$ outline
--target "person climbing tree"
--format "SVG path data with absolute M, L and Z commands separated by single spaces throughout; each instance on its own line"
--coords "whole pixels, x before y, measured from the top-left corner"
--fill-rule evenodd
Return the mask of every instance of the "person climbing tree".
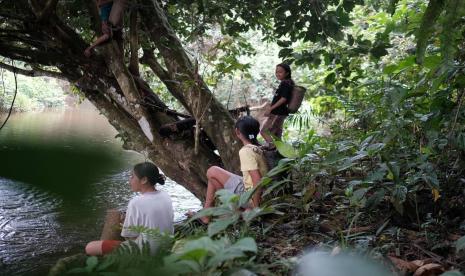
M 97 40 L 84 50 L 84 54 L 86 57 L 90 57 L 92 53 L 92 49 L 106 42 L 114 36 L 114 32 L 118 32 L 119 37 L 122 29 L 122 25 L 124 12 L 126 5 L 127 0 L 95 0 L 99 10 L 100 18 L 102 22 L 101 26 L 103 35 L 99 37 L 98 36 Z
M 276 66 L 275 75 L 278 80 L 281 81 L 279 86 L 274 95 L 271 105 L 267 111 L 265 112 L 265 116 L 268 117 L 265 121 L 261 130 L 260 133 L 267 143 L 267 147 L 272 147 L 272 142 L 273 140 L 270 134 L 274 135 L 278 138 L 281 138 L 283 129 L 282 129 L 284 121 L 289 114 L 289 109 L 288 111 L 287 105 L 291 99 L 292 95 L 292 91 L 295 85 L 291 75 L 291 70 L 288 64 L 281 63 Z
M 215 192 L 221 189 L 225 189 L 236 194 L 240 194 L 257 186 L 263 177 L 268 171 L 268 167 L 264 156 L 257 139 L 260 128 L 259 122 L 251 116 L 244 116 L 237 120 L 235 126 L 235 133 L 244 146 L 239 150 L 240 166 L 243 176 L 237 175 L 217 166 L 210 167 L 207 171 L 208 184 L 206 198 L 204 205 L 205 209 L 214 206 Z M 258 207 L 261 197 L 261 191 L 259 190 L 254 195 L 250 203 L 243 208 Z M 205 224 L 209 223 L 210 217 L 203 217 L 199 220 Z M 193 216 L 193 212 L 188 212 L 186 216 Z

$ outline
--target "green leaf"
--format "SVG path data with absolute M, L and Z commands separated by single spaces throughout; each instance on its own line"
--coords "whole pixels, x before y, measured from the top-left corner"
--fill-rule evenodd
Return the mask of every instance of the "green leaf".
M 354 190 L 352 197 L 350 199 L 351 205 L 357 205 L 362 202 L 362 200 L 364 197 L 366 193 L 369 189 L 367 188 L 363 188 L 359 189 L 358 188 L 355 192 Z
M 213 253 L 215 253 L 219 249 L 217 245 L 213 242 L 213 240 L 208 237 L 201 237 L 201 238 L 194 240 L 186 242 L 186 243 L 183 249 L 184 252 L 188 252 L 194 250 L 200 249 L 209 251 Z
M 225 204 L 237 202 L 239 201 L 239 197 L 238 195 L 233 193 L 230 191 L 225 189 L 221 189 L 216 192 L 217 197 L 218 196 L 221 203 Z
M 244 206 L 249 203 L 250 198 L 251 200 L 252 195 L 255 191 L 255 189 L 251 189 L 241 194 L 240 197 L 238 205 L 240 207 Z M 262 180 L 263 182 L 263 179 Z
M 189 260 L 199 262 L 203 259 L 209 254 L 209 250 L 206 249 L 208 248 L 201 249 L 203 248 L 196 248 L 198 249 L 193 249 L 185 252 L 182 254 L 180 258 L 184 260 Z
M 424 61 L 423 65 L 427 68 L 431 70 L 436 68 L 440 64 L 442 60 L 441 56 L 437 55 L 433 55 L 435 56 L 429 56 L 424 59 Z
M 236 213 L 232 215 L 232 216 L 215 220 L 208 225 L 208 235 L 211 237 L 215 235 L 229 227 L 231 225 L 237 222 L 240 217 L 241 216 L 237 213 Z
M 293 50 L 288 48 L 284 48 L 280 50 L 278 54 L 278 55 L 280 58 L 284 58 L 288 57 L 292 54 Z
M 465 236 L 462 237 L 458 240 L 457 241 L 455 245 L 456 249 L 456 251 L 457 253 L 462 250 L 465 249 Z
M 397 71 L 398 66 L 396 65 L 388 65 L 384 67 L 383 72 L 383 73 L 388 75 L 394 73 L 396 71 Z
M 243 251 L 253 252 L 256 253 L 257 251 L 257 247 L 256 243 L 254 239 L 250 237 L 245 237 L 236 242 L 233 246 L 234 247 L 239 249 Z
M 334 84 L 336 80 L 336 74 L 333 72 L 330 73 L 326 76 L 324 81 L 326 85 L 327 84 Z
M 90 256 L 92 257 L 88 257 L 86 261 L 86 270 L 89 272 L 93 271 L 96 266 L 97 266 L 98 262 L 98 258 L 95 256 Z
M 300 155 L 298 155 L 298 151 L 291 145 L 283 142 L 281 141 L 274 141 L 275 145 L 281 155 L 288 158 L 296 158 Z
M 244 252 L 238 249 L 231 248 L 227 248 L 219 252 L 215 255 L 208 261 L 207 266 L 211 268 L 215 268 L 220 265 L 224 262 L 229 261 L 231 261 L 239 257 L 241 257 L 245 256 Z
M 284 48 L 287 47 L 291 46 L 292 42 L 292 41 L 279 40 L 278 42 L 277 40 L 277 45 Z
M 406 58 L 398 63 L 397 71 L 399 71 L 404 69 L 415 65 L 415 56 L 410 56 Z

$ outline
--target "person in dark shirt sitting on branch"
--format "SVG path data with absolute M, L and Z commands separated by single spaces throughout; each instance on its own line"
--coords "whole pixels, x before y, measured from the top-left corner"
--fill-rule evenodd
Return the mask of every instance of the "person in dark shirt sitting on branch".
M 281 138 L 283 130 L 283 125 L 285 120 L 289 113 L 287 106 L 291 99 L 294 86 L 294 81 L 292 80 L 290 67 L 286 64 L 282 63 L 276 66 L 275 75 L 277 79 L 281 81 L 279 86 L 275 93 L 271 103 L 271 105 L 265 113 L 266 119 L 260 132 L 260 133 L 267 143 L 267 147 L 273 147 L 272 142 L 273 140 L 271 136 L 272 135 L 276 136 L 277 138 Z

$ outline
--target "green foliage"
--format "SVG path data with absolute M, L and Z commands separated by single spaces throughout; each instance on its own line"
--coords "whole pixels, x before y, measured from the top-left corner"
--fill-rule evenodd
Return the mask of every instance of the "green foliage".
M 65 96 L 58 80 L 50 78 L 31 78 L 20 75 L 17 75 L 18 88 L 16 101 L 13 110 L 21 112 L 41 110 L 47 108 L 60 108 L 65 106 Z M 0 109 L 5 110 L 9 110 L 15 91 L 15 82 L 13 73 L 9 72 L 3 72 L 2 70 L 3 77 L 0 81 L 4 80 L 4 84 L 0 84 Z M 4 86 L 5 91 L 2 90 Z

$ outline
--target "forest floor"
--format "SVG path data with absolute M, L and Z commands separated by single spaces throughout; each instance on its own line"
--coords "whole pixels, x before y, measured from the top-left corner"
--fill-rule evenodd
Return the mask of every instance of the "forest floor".
M 409 211 L 403 216 L 392 210 L 388 209 L 389 204 L 375 210 L 365 213 L 350 207 L 349 200 L 343 195 L 331 194 L 317 204 L 310 206 L 314 212 L 303 212 L 291 207 L 284 216 L 265 217 L 261 225 L 256 225 L 255 231 L 262 231 L 274 223 L 273 229 L 264 235 L 257 235 L 260 259 L 285 275 L 290 272 L 295 266 L 297 260 L 306 253 L 312 251 L 327 251 L 332 256 L 345 252 L 353 253 L 374 259 L 381 263 L 395 275 L 407 275 L 424 276 L 439 275 L 446 271 L 453 270 L 465 271 L 465 252 L 456 252 L 455 244 L 465 233 L 465 221 L 463 213 L 453 217 L 443 215 L 441 219 L 434 219 L 431 213 L 425 215 L 430 218 L 421 224 L 414 216 L 413 221 L 408 217 Z M 461 195 L 452 199 L 463 204 L 465 197 Z M 289 262 L 281 262 L 285 258 Z

